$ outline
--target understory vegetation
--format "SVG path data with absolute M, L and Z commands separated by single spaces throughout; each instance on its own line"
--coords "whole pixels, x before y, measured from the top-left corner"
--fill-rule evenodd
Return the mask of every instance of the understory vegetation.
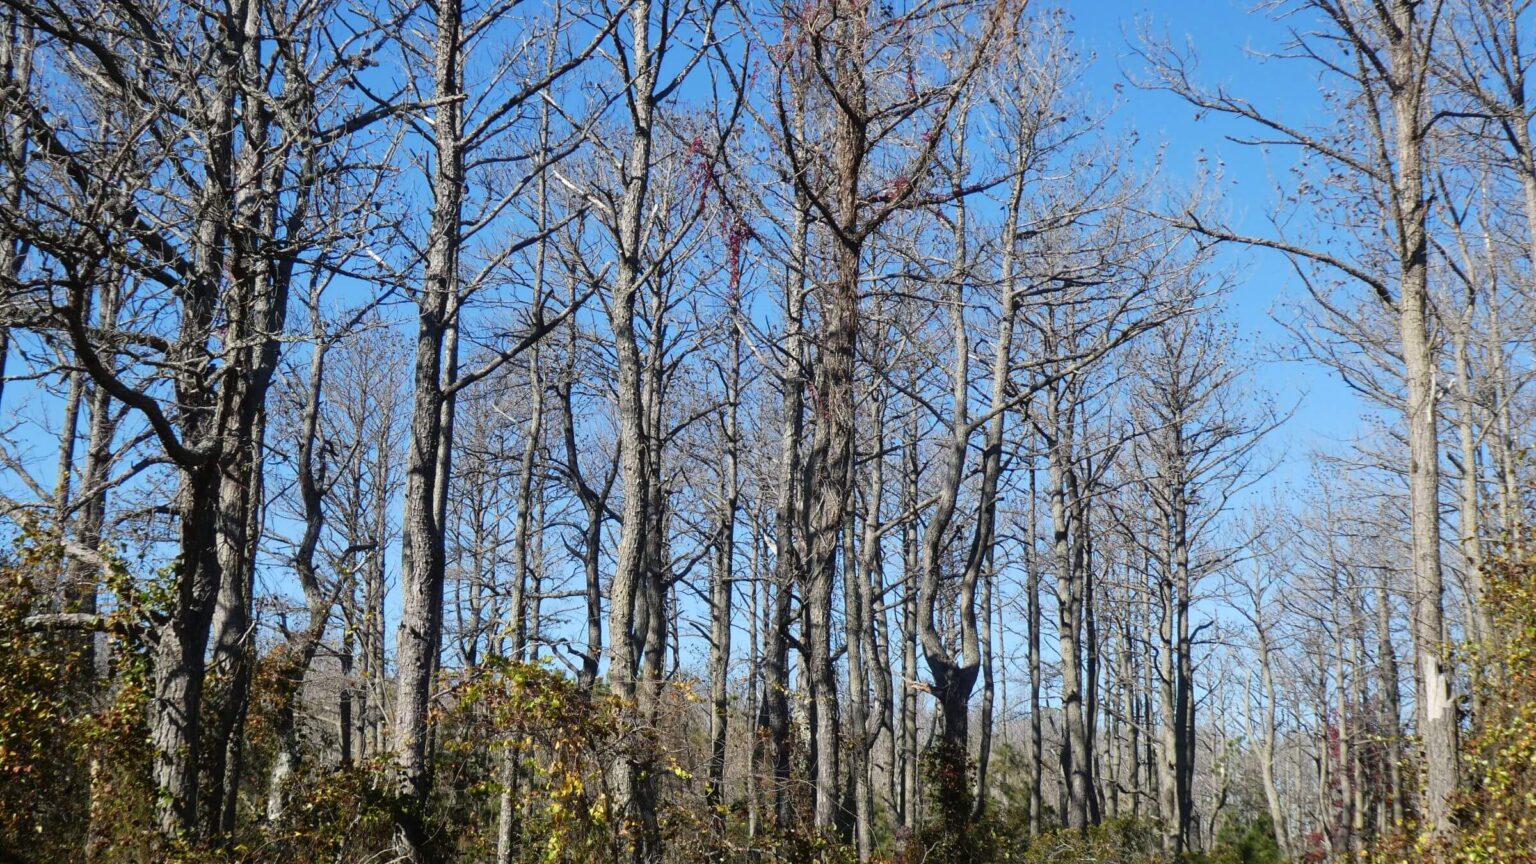
M 929 753 L 926 816 L 913 830 L 880 823 L 876 855 L 861 860 L 858 850 L 805 829 L 812 804 L 804 793 L 788 797 L 796 820 L 783 827 L 764 823 L 753 802 L 737 798 L 711 808 L 698 779 L 709 763 L 707 726 L 700 722 L 698 685 L 679 682 L 649 725 L 639 725 L 633 707 L 542 665 L 492 656 L 475 672 L 445 677 L 434 718 L 436 783 L 426 810 L 427 854 L 439 862 L 483 862 L 497 856 L 497 830 L 507 795 L 514 801 L 511 862 L 597 862 L 623 859 L 638 827 L 616 816 L 605 769 L 619 759 L 638 759 L 657 767 L 660 806 L 655 830 L 667 861 L 1051 862 L 1170 863 L 1155 814 L 1119 815 L 1085 829 L 1065 828 L 1054 810 L 1043 815 L 1044 831 L 1032 832 L 1024 755 L 1007 745 L 994 751 L 989 807 L 973 818 L 973 769 L 960 779 L 938 776 L 952 762 Z M 318 729 L 302 739 L 293 770 L 283 777 L 283 811 L 269 813 L 283 681 L 294 670 L 279 648 L 259 660 L 241 778 L 241 827 L 215 844 L 189 839 L 167 841 L 154 830 L 155 791 L 148 776 L 145 627 L 157 613 L 152 593 L 117 595 L 111 616 L 112 669 L 105 677 L 92 674 L 88 647 L 76 635 L 42 632 L 24 623 L 42 605 L 34 589 L 41 574 L 62 562 L 58 550 L 31 538 L 5 557 L 0 634 L 0 771 L 0 846 L 11 860 L 134 862 L 316 862 L 389 860 L 402 807 L 387 755 L 337 765 L 335 738 Z M 1530 861 L 1536 840 L 1536 600 L 1536 560 L 1510 560 L 1490 566 L 1489 607 L 1496 640 L 1460 646 L 1480 671 L 1488 708 L 1464 739 L 1468 791 L 1457 795 L 1457 831 L 1448 839 L 1433 839 L 1411 818 L 1346 857 L 1367 864 L 1427 860 L 1475 864 Z M 1299 860 L 1285 857 L 1259 790 L 1237 788 L 1207 848 L 1177 857 L 1186 864 L 1268 864 L 1324 858 L 1317 844 Z M 120 569 L 118 587 L 131 591 L 132 581 Z

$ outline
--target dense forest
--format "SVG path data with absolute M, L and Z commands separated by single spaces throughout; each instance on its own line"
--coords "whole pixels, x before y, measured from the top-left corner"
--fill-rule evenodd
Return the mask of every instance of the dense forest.
M 1535 17 L 1528 0 L 1274 0 L 1242 14 L 1273 41 L 1207 70 L 1201 52 L 1240 52 L 1250 33 L 1211 46 L 1147 14 L 1120 21 L 1106 58 L 1082 39 L 1081 20 L 1107 11 L 1007 0 L 0 0 L 0 861 L 37 862 L 1287 862 L 1536 862 L 1536 540 L 1532 540 L 1536 279 Z M 1174 127 L 1139 130 L 1124 109 L 1154 99 L 1181 115 Z M 1176 138 L 1197 131 L 1255 159 L 1238 170 Z M 1323 414 L 1352 425 L 1320 447 L 1298 443 Z M 1332 388 L 1304 395 L 1285 381 L 1314 369 Z M 1253 297 L 1258 273 L 1284 285 L 1270 310 Z

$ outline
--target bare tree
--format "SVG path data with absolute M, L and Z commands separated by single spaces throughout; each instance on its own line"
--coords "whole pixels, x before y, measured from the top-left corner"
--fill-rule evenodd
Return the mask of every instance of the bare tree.
M 392 747 L 400 770 L 400 793 L 413 803 L 402 822 L 401 850 L 415 861 L 425 854 L 421 810 L 430 787 L 428 713 L 442 636 L 445 571 L 445 512 L 452 467 L 456 397 L 530 347 L 579 306 L 584 296 L 557 313 L 546 315 L 546 296 L 532 298 L 528 319 L 503 337 L 479 368 L 460 370 L 460 331 L 470 299 L 493 283 L 498 265 L 549 233 L 545 227 L 476 245 L 505 223 L 503 217 L 522 189 L 570 151 L 569 144 L 551 148 L 546 135 L 519 177 L 490 176 L 483 197 L 469 198 L 470 183 L 506 158 L 481 158 L 491 149 L 503 146 L 507 129 L 516 127 L 547 88 L 582 64 L 611 30 L 613 17 L 603 18 L 591 39 L 553 52 L 512 53 L 494 72 L 494 85 L 470 97 L 465 84 L 465 68 L 475 47 L 510 21 L 515 4 L 476 10 L 470 19 L 459 0 L 432 0 L 420 8 L 403 11 L 431 18 L 431 37 L 420 43 L 401 38 L 402 62 L 430 70 L 423 82 L 408 76 L 401 88 L 425 93 L 412 112 L 429 155 L 426 182 L 431 194 L 426 238 L 419 248 L 420 285 L 412 294 L 418 310 L 410 442 L 407 449 L 401 584 L 403 608 L 399 637 L 397 698 Z M 558 10 L 554 19 L 539 24 L 559 34 L 565 10 Z
M 1247 236 L 1208 222 L 1189 209 L 1178 220 L 1210 237 L 1282 251 L 1296 261 L 1337 271 L 1366 287 L 1396 319 L 1402 387 L 1414 548 L 1413 627 L 1421 729 L 1426 762 L 1426 817 L 1436 834 L 1444 837 L 1454 829 L 1450 802 L 1458 781 L 1457 731 L 1450 670 L 1444 650 L 1443 585 L 1440 551 L 1438 425 L 1435 349 L 1430 331 L 1428 139 L 1437 116 L 1431 104 L 1430 82 L 1442 4 L 1396 0 L 1365 7 L 1327 0 L 1300 4 L 1320 29 L 1297 36 L 1296 55 L 1318 62 L 1342 93 L 1334 126 L 1315 129 L 1297 125 L 1223 89 L 1206 90 L 1193 83 L 1187 59 L 1164 47 L 1148 49 L 1154 75 L 1148 84 L 1173 91 L 1200 108 L 1241 118 L 1261 129 L 1262 140 L 1276 140 L 1358 183 L 1365 199 L 1380 203 L 1383 232 L 1367 239 L 1366 250 L 1383 252 L 1360 261 L 1339 257 L 1321 246 L 1277 237 Z M 1308 283 L 1326 315 L 1338 314 L 1319 288 Z M 1358 329 L 1342 321 L 1343 330 Z

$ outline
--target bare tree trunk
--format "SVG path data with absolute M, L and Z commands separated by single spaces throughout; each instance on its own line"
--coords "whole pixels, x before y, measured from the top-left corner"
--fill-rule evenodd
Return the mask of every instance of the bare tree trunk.
M 1128 815 L 1133 819 L 1140 819 L 1141 786 L 1140 751 L 1140 733 L 1145 721 L 1139 716 L 1136 686 L 1138 679 L 1129 618 L 1133 614 L 1132 597 L 1125 597 L 1123 611 L 1125 618 L 1120 622 L 1119 633 L 1121 650 L 1116 674 L 1119 686 L 1118 706 L 1124 730 L 1122 751 L 1116 783 L 1117 788 L 1122 785 L 1119 778 L 1124 777 L 1124 791 L 1129 794 L 1129 806 L 1120 803 L 1115 810 L 1115 817 Z
M 414 863 L 427 859 L 424 807 L 431 784 L 429 710 L 442 631 L 445 566 L 445 531 L 439 520 L 439 502 L 448 481 L 440 456 L 449 449 L 444 420 L 452 394 L 444 391 L 445 375 L 452 360 L 446 356 L 459 285 L 458 268 L 465 172 L 461 135 L 463 79 L 460 66 L 462 10 L 459 0 L 434 0 L 435 33 L 432 48 L 434 101 L 432 129 L 435 158 L 431 182 L 433 197 L 423 283 L 419 295 L 410 443 L 407 451 L 401 579 L 402 609 L 398 630 L 396 714 L 391 745 L 399 774 L 399 792 L 407 803 L 400 824 L 400 854 Z
M 1277 690 L 1275 682 L 1268 625 L 1262 614 L 1262 602 L 1256 606 L 1254 623 L 1257 633 L 1258 660 L 1265 701 L 1260 742 L 1260 772 L 1268 809 L 1276 839 L 1283 858 L 1288 859 L 1294 854 L 1289 825 L 1284 813 L 1275 775 L 1275 765 L 1277 730 Z
M 395 463 L 395 443 L 390 434 L 390 424 L 380 424 L 374 445 L 372 509 L 368 540 L 373 545 L 365 575 L 364 598 L 363 654 L 365 663 L 365 692 L 368 696 L 367 709 L 363 712 L 364 736 L 368 752 L 372 755 L 383 753 L 386 747 L 386 703 L 385 620 L 386 578 L 385 552 L 390 535 L 391 485 L 399 480 Z M 396 407 L 392 398 L 388 405 L 380 405 L 381 411 L 393 411 Z M 392 737 L 394 724 L 389 724 L 388 732 Z
M 234 827 L 244 739 L 243 730 L 250 703 L 251 678 L 255 659 L 254 624 L 252 613 L 256 552 L 261 529 L 264 414 L 262 409 L 252 424 L 251 439 L 241 442 L 234 465 L 226 467 L 220 495 L 221 524 L 218 546 L 223 580 L 213 623 L 212 670 L 221 686 L 212 700 L 215 723 L 210 742 L 212 765 L 204 798 L 204 831 L 211 836 L 229 833 Z M 264 392 L 260 397 L 248 393 L 245 398 L 265 400 Z
M 518 662 L 526 661 L 528 642 L 527 608 L 529 604 L 529 582 L 533 573 L 529 550 L 533 519 L 536 460 L 542 437 L 544 387 L 541 372 L 539 347 L 532 348 L 529 367 L 530 417 L 520 465 L 518 485 L 518 510 L 514 529 L 513 548 L 514 566 L 510 630 L 512 635 L 511 657 Z M 501 770 L 502 791 L 498 803 L 496 864 L 507 864 L 512 860 L 518 807 L 518 747 L 507 746 L 503 752 Z M 541 242 L 537 256 L 534 297 L 543 296 L 544 246 Z M 544 229 L 543 209 L 544 199 L 541 179 L 541 233 Z
M 84 398 L 85 376 L 80 370 L 73 370 L 68 375 L 69 384 L 59 433 L 53 499 L 53 518 L 56 529 L 62 533 L 69 519 L 71 509 L 76 446 L 79 436 L 79 419 Z M 54 588 L 54 603 L 58 608 L 67 609 L 73 605 L 74 586 L 69 584 L 67 572 L 61 567 L 58 583 Z
M 789 794 L 791 760 L 789 700 L 789 638 L 791 595 L 802 568 L 800 545 L 803 541 L 804 502 L 800 491 L 803 466 L 801 454 L 804 418 L 805 359 L 802 338 L 809 246 L 809 205 L 797 188 L 790 263 L 784 276 L 784 367 L 780 377 L 780 420 L 774 534 L 775 560 L 771 611 L 764 636 L 765 658 L 760 727 L 766 729 L 772 769 L 771 795 L 775 823 L 782 829 L 792 824 L 792 801 Z
M 1421 730 L 1425 753 L 1425 817 L 1434 836 L 1447 837 L 1454 829 L 1451 799 L 1459 783 L 1456 709 L 1452 697 L 1451 671 L 1446 660 L 1440 544 L 1438 424 L 1434 350 L 1429 333 L 1427 204 L 1422 165 L 1428 105 L 1424 69 L 1428 62 L 1413 0 L 1392 0 L 1386 29 L 1393 84 L 1391 99 L 1398 166 L 1395 197 L 1399 211 L 1399 260 L 1401 284 L 1398 308 L 1407 397 L 1405 409 L 1409 446 L 1409 476 L 1414 572 L 1414 600 L 1411 627 L 1415 644 Z
M 982 686 L 979 736 L 976 760 L 976 772 L 971 817 L 973 821 L 979 820 L 985 812 L 988 802 L 988 773 L 993 742 L 994 706 L 996 687 L 992 623 L 994 568 L 994 550 L 989 548 L 980 585 L 979 637 L 981 652 Z
M 1072 475 L 1074 425 L 1068 396 L 1060 385 L 1052 388 L 1047 408 L 1050 479 L 1050 504 L 1056 574 L 1058 653 L 1061 665 L 1063 714 L 1065 727 L 1061 748 L 1061 764 L 1068 795 L 1065 825 L 1080 830 L 1090 825 L 1088 798 L 1092 793 L 1089 763 L 1091 757 L 1084 714 L 1081 663 L 1082 599 L 1080 559 L 1074 548 L 1074 539 L 1083 527 L 1072 518 L 1078 510 L 1076 501 L 1069 499 L 1075 485 Z
M 1029 470 L 1029 512 L 1026 588 L 1028 643 L 1030 729 L 1029 734 L 1029 791 L 1030 803 L 1029 830 L 1031 838 L 1037 837 L 1044 831 L 1043 810 L 1043 720 L 1040 696 L 1042 687 L 1042 652 L 1039 562 L 1035 554 L 1036 536 L 1038 529 L 1036 470 L 1032 461 Z
M 297 731 L 297 716 L 303 681 L 324 636 L 336 592 L 327 594 L 322 587 L 314 559 L 325 520 L 324 501 L 327 471 L 323 456 L 317 452 L 326 355 L 330 346 L 321 316 L 320 292 L 317 287 L 310 296 L 312 351 L 301 411 L 296 472 L 303 514 L 303 532 L 291 561 L 306 599 L 308 619 L 305 629 L 291 637 L 290 652 L 279 670 L 275 728 L 278 748 L 269 779 L 266 813 L 269 823 L 280 821 L 286 808 L 285 784 L 298 768 L 300 753 Z M 351 757 L 344 742 L 343 762 Z M 350 718 L 343 717 L 344 730 Z
M 1350 769 L 1352 778 L 1350 811 L 1351 817 L 1350 833 L 1351 841 L 1350 851 L 1353 856 L 1363 855 L 1367 841 L 1366 830 L 1367 794 L 1364 764 L 1363 741 L 1357 740 L 1351 743 L 1351 758 Z M 1350 657 L 1349 664 L 1351 671 L 1349 698 L 1351 713 L 1351 728 L 1358 736 L 1359 718 L 1363 714 L 1364 700 L 1363 677 L 1360 672 L 1360 661 L 1363 636 L 1355 619 L 1351 616 L 1349 630 Z M 1351 597 L 1358 597 L 1357 586 L 1351 585 Z
M 847 504 L 849 468 L 854 438 L 854 368 L 860 320 L 859 299 L 862 243 L 845 231 L 834 252 L 835 279 L 823 299 L 822 324 L 817 342 L 816 389 L 819 399 L 815 428 L 807 463 L 812 476 L 804 599 L 808 628 L 804 636 L 808 649 L 807 670 L 815 712 L 814 736 L 816 753 L 813 815 L 815 828 L 828 833 L 837 826 L 840 803 L 840 721 L 837 679 L 832 650 L 832 594 L 838 571 L 837 553 Z M 860 167 L 866 147 L 864 123 L 857 117 L 843 112 L 834 138 L 839 216 L 850 227 L 858 222 Z
M 1163 852 L 1170 855 L 1180 854 L 1183 841 L 1179 797 L 1179 765 L 1181 707 L 1178 700 L 1177 645 L 1176 641 L 1177 625 L 1176 589 L 1172 574 L 1166 573 L 1158 580 L 1159 618 L 1158 631 L 1160 647 L 1157 657 L 1157 678 L 1162 716 L 1158 725 L 1159 733 L 1158 771 L 1159 777 L 1159 814 L 1162 825 Z M 1164 545 L 1171 548 L 1172 538 L 1165 532 Z M 1165 525 L 1164 532 L 1171 530 Z
M 901 610 L 902 674 L 902 740 L 901 755 L 902 793 L 901 824 L 911 829 L 919 824 L 921 817 L 918 762 L 918 730 L 919 692 L 917 688 L 917 601 L 910 585 L 917 577 L 919 562 L 916 515 L 902 521 L 902 541 L 904 576 L 909 585 Z M 911 513 L 918 505 L 919 465 L 919 421 L 918 406 L 914 403 L 910 408 L 908 441 L 903 450 L 903 507 Z
M 1083 691 L 1085 740 L 1084 761 L 1088 775 L 1088 824 L 1099 824 L 1103 818 L 1102 789 L 1099 763 L 1100 753 L 1098 729 L 1100 661 L 1100 649 L 1097 624 L 1097 585 L 1093 557 L 1093 526 L 1091 520 L 1091 506 L 1087 496 L 1081 492 L 1073 496 L 1078 502 L 1081 553 L 1083 640 L 1085 654 Z M 1085 466 L 1085 473 L 1093 475 L 1091 459 Z M 1085 419 L 1084 438 L 1088 435 Z
M 753 840 L 759 836 L 763 819 L 756 741 L 759 736 L 758 723 L 760 707 L 761 666 L 762 660 L 759 629 L 763 616 L 762 600 L 763 572 L 761 554 L 764 543 L 761 511 L 749 500 L 747 513 L 751 526 L 751 551 L 749 560 L 750 588 L 750 605 L 747 625 L 748 643 L 748 678 L 746 688 L 746 708 L 743 717 L 752 724 L 747 727 L 752 738 L 744 779 L 747 808 L 747 836 Z
M 1492 393 L 1495 405 L 1495 428 L 1493 454 L 1498 470 L 1500 522 L 1506 541 L 1516 556 L 1523 554 L 1523 534 L 1520 523 L 1522 519 L 1518 487 L 1516 446 L 1511 416 L 1509 371 L 1505 361 L 1499 302 L 1495 298 L 1489 304 L 1489 331 L 1488 340 L 1491 370 L 1493 370 Z M 1536 239 L 1536 212 L 1532 212 L 1532 237 Z M 1532 177 L 1532 189 L 1536 193 L 1536 177 Z
M 1469 346 L 1472 306 L 1469 302 L 1463 321 L 1454 330 L 1454 355 L 1458 409 L 1456 413 L 1460 461 L 1458 526 L 1460 547 L 1465 561 L 1468 598 L 1467 609 L 1467 631 L 1469 639 L 1485 644 L 1490 636 L 1485 613 L 1486 595 L 1479 512 L 1478 446 L 1475 419 L 1476 404 L 1473 398 L 1469 354 Z M 1479 698 L 1479 687 L 1472 689 L 1474 699 Z
M 639 0 L 628 9 L 630 44 L 626 67 L 629 71 L 629 142 L 623 165 L 623 189 L 616 230 L 618 264 L 609 311 L 617 359 L 618 418 L 623 490 L 622 525 L 611 586 L 609 628 L 611 647 L 608 675 L 614 694 L 642 713 L 642 653 L 659 651 L 661 646 L 650 645 L 652 628 L 640 617 L 643 611 L 653 618 L 663 614 L 654 604 L 647 567 L 648 536 L 664 530 L 659 514 L 651 511 L 654 493 L 650 486 L 656 455 L 646 435 L 648 426 L 641 357 L 635 321 L 644 267 L 644 222 L 649 188 L 657 69 L 650 42 L 652 24 L 651 0 Z M 627 757 L 614 766 L 611 779 L 617 813 L 630 827 L 631 859 L 637 862 L 649 859 L 657 841 L 645 767 Z
M 1189 618 L 1192 604 L 1192 579 L 1189 558 L 1188 502 L 1183 485 L 1175 485 L 1173 514 L 1174 550 L 1173 562 L 1176 584 L 1178 635 L 1177 664 L 1176 711 L 1171 720 L 1176 726 L 1176 752 L 1179 847 L 1181 853 L 1188 848 L 1189 839 L 1195 835 L 1194 782 L 1196 751 L 1196 710 L 1193 677 L 1193 648 Z M 1182 453 L 1182 439 L 1178 447 Z
M 851 500 L 845 545 L 845 608 L 850 706 L 849 728 L 856 839 L 861 855 L 867 858 L 874 850 L 876 809 L 873 754 L 884 730 L 890 732 L 891 697 L 889 653 L 884 636 L 883 614 L 876 609 L 876 599 L 884 593 L 882 539 L 889 526 L 881 521 L 885 491 L 885 466 L 884 449 L 888 393 L 878 375 L 884 371 L 884 346 L 880 346 L 876 380 L 871 385 L 867 424 L 873 451 L 867 458 L 868 469 L 864 500 L 862 531 L 856 535 L 857 509 Z
M 162 834 L 177 836 L 194 827 L 197 811 L 197 766 L 201 751 L 200 716 L 206 642 L 217 590 L 218 572 L 211 527 L 215 523 L 216 475 L 210 466 L 189 471 L 178 501 L 182 519 L 183 578 L 178 580 L 177 611 L 159 636 L 154 663 L 155 676 L 151 739 L 155 752 L 154 781 L 162 793 L 157 822 Z
M 90 388 L 86 401 L 88 429 L 84 462 L 80 472 L 80 489 L 72 508 L 75 512 L 73 530 L 77 543 L 88 549 L 99 549 L 104 539 L 111 468 L 114 462 L 113 442 L 118 426 L 118 418 L 114 413 L 114 402 L 103 387 L 95 385 Z M 108 845 L 103 833 L 102 815 L 111 791 L 101 776 L 104 766 L 100 757 L 93 755 L 90 759 L 88 821 L 86 829 L 86 861 L 95 860 L 95 851 Z M 65 577 L 69 591 L 65 612 L 95 613 L 98 609 L 99 574 L 92 567 L 77 560 L 69 560 Z M 107 680 L 111 672 L 110 643 L 92 632 L 82 646 L 81 681 L 97 687 L 96 704 L 104 704 L 106 696 L 98 684 Z M 105 332 L 115 331 L 118 312 L 116 284 L 103 284 L 98 303 L 98 326 Z
M 4 34 L 0 41 L 0 85 L 10 98 L 20 98 L 33 88 L 33 58 L 36 40 L 34 29 L 19 10 L 8 7 L 3 18 Z M 4 186 L 0 193 L 11 212 L 20 212 L 25 188 L 21 175 L 27 163 L 29 144 L 25 124 L 19 112 L 8 111 L 0 124 L 0 144 L 7 169 L 3 175 Z M 8 231 L 0 231 L 0 278 L 14 285 L 23 265 L 26 248 L 21 239 Z M 0 406 L 2 406 L 13 323 L 10 302 L 0 303 Z
M 1354 788 L 1352 745 L 1344 651 L 1344 636 L 1342 624 L 1338 611 L 1338 604 L 1343 596 L 1344 587 L 1335 581 L 1332 611 L 1332 627 L 1334 638 L 1333 670 L 1337 717 L 1337 728 L 1340 799 L 1339 842 L 1335 845 L 1342 850 L 1354 850 L 1358 837 L 1353 833 L 1354 817 Z
M 1405 816 L 1404 787 L 1402 776 L 1402 749 L 1401 712 L 1398 663 L 1392 637 L 1393 628 L 1391 595 L 1382 574 L 1376 586 L 1376 635 L 1378 646 L 1378 665 L 1381 693 L 1381 724 L 1386 746 L 1386 780 L 1390 825 L 1401 825 Z
M 711 586 L 710 633 L 710 727 L 711 745 L 706 803 L 711 809 L 712 825 L 719 841 L 723 841 L 726 826 L 724 816 L 724 788 L 729 712 L 728 678 L 730 666 L 734 592 L 735 532 L 740 493 L 738 454 L 740 437 L 741 335 L 739 322 L 731 321 L 732 333 L 725 378 L 727 408 L 723 431 L 725 450 L 723 457 L 719 520 L 713 541 L 715 561 Z
M 864 538 L 860 556 L 864 577 L 860 582 L 860 600 L 864 620 L 863 636 L 867 641 L 869 676 L 872 683 L 874 706 L 872 713 L 866 712 L 865 741 L 870 761 L 869 789 L 863 805 L 869 810 L 870 830 L 879 814 L 876 803 L 874 773 L 878 769 L 886 781 L 884 791 L 889 812 L 894 809 L 897 797 L 895 708 L 891 675 L 893 671 L 887 610 L 882 605 L 889 589 L 886 583 L 883 537 L 895 525 L 882 522 L 886 463 L 882 452 L 870 465 L 870 490 L 865 508 Z M 872 410 L 875 416 L 874 440 L 883 451 L 886 447 L 888 392 L 882 387 Z M 883 758 L 878 766 L 873 756 L 878 747 Z
M 970 396 L 970 348 L 963 295 L 967 272 L 966 206 L 959 200 L 952 218 L 952 256 L 949 283 L 950 340 L 953 344 L 953 360 L 949 371 L 951 420 L 938 457 L 938 474 L 934 482 L 936 500 L 924 536 L 918 586 L 918 623 L 921 646 L 933 680 L 933 691 L 939 710 L 942 734 L 934 754 L 936 774 L 934 796 L 942 828 L 953 843 L 961 840 L 972 809 L 967 763 L 969 755 L 969 700 L 980 670 L 975 591 L 991 537 L 974 536 L 960 588 L 958 615 L 960 656 L 952 656 L 942 639 L 934 617 L 941 579 L 941 557 L 956 508 L 973 426 L 968 411 Z M 978 535 L 990 532 L 983 513 L 977 524 Z M 964 140 L 963 111 L 958 138 Z M 994 379 L 994 396 L 1004 384 Z M 952 176 L 951 185 L 958 187 L 961 179 Z
M 529 367 L 530 419 L 520 463 L 518 486 L 518 511 L 515 524 L 512 551 L 515 569 L 512 587 L 510 630 L 513 638 L 511 656 L 518 661 L 525 660 L 528 644 L 529 582 L 532 572 L 529 548 L 532 541 L 532 529 L 536 482 L 534 476 L 538 469 L 537 458 L 542 439 L 544 397 L 539 348 L 533 347 Z
M 868 577 L 863 556 L 870 548 L 859 543 L 857 502 L 851 494 L 845 519 L 843 552 L 844 644 L 847 655 L 848 704 L 848 753 L 846 791 L 852 798 L 852 807 L 844 809 L 852 815 L 854 840 L 861 859 L 867 859 L 873 848 L 872 823 L 872 798 L 870 786 L 869 681 L 867 631 L 869 612 L 864 601 Z M 866 522 L 864 538 L 879 530 Z M 854 488 L 858 480 L 850 476 L 849 487 Z M 849 471 L 853 471 L 857 458 L 850 460 Z M 873 476 L 871 490 L 876 489 Z M 878 506 L 874 517 L 878 520 Z
M 563 425 L 563 440 L 565 455 L 565 472 L 583 508 L 585 519 L 582 529 L 581 556 L 583 575 L 586 639 L 577 681 L 583 689 L 590 691 L 597 680 L 603 645 L 601 580 L 602 528 L 608 513 L 608 501 L 623 454 L 610 465 L 601 489 L 594 489 L 583 474 L 577 441 L 573 392 L 577 348 L 575 327 L 573 323 L 567 348 L 569 363 L 557 390 Z

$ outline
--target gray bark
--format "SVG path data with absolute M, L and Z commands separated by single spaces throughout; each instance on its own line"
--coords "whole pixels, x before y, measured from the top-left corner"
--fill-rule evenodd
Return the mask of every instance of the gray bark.
M 423 809 L 431 785 L 428 716 L 442 631 L 445 572 L 445 532 L 440 520 L 440 496 L 449 479 L 440 456 L 448 450 L 450 432 L 444 425 L 452 394 L 444 390 L 451 359 L 445 356 L 459 287 L 458 270 L 465 174 L 462 135 L 461 6 L 459 0 L 433 0 L 436 29 L 432 40 L 433 148 L 435 158 L 430 179 L 433 198 L 422 283 L 417 301 L 412 417 L 407 451 L 401 577 L 402 612 L 398 631 L 396 699 L 391 745 L 398 772 L 399 793 L 408 803 L 400 825 L 400 855 L 414 862 L 427 858 Z

